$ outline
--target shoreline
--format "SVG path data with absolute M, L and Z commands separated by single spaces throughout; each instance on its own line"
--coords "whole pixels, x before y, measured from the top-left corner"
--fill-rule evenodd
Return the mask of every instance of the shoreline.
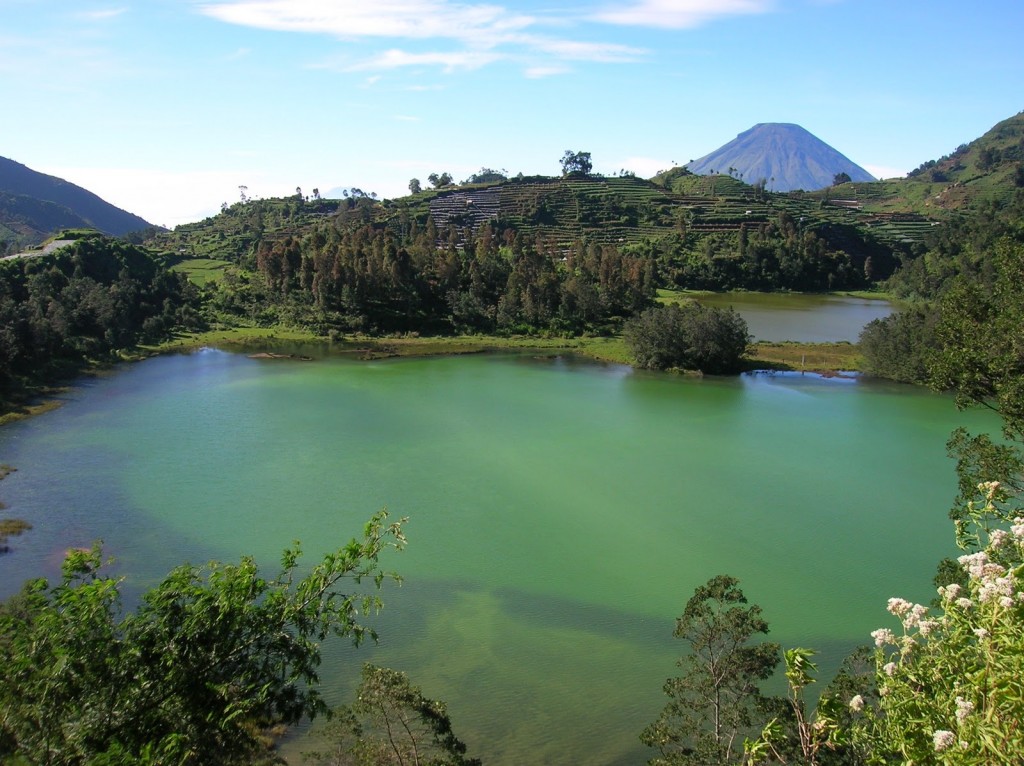
M 252 355 L 257 358 L 310 361 L 314 356 L 295 352 L 294 348 L 306 345 L 333 354 L 352 356 L 362 360 L 412 357 L 445 356 L 512 351 L 552 354 L 574 354 L 601 362 L 630 365 L 632 361 L 622 336 L 602 336 L 569 338 L 525 336 L 420 336 L 415 334 L 385 337 L 357 335 L 327 338 L 308 331 L 282 327 L 238 327 L 183 335 L 154 346 L 143 346 L 123 352 L 116 358 L 90 364 L 62 382 L 35 385 L 28 383 L 0 402 L 0 426 L 45 413 L 62 406 L 59 395 L 67 391 L 72 380 L 107 372 L 120 362 L 133 362 L 164 354 L 191 353 L 205 347 Z M 750 344 L 745 372 L 764 370 L 814 373 L 828 377 L 859 371 L 860 355 L 856 345 L 848 343 L 803 343 L 787 341 Z M 290 349 L 284 352 L 277 351 L 283 347 Z

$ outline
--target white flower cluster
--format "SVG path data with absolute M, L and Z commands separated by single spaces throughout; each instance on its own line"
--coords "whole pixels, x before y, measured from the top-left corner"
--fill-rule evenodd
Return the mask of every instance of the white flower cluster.
M 974 703 L 959 696 L 956 696 L 955 701 L 957 708 L 955 715 L 959 723 L 962 723 L 975 709 Z
M 952 731 L 944 730 L 936 730 L 933 734 L 933 744 L 936 752 L 941 752 L 949 748 L 956 740 L 956 738 Z
M 905 628 L 909 629 L 920 626 L 922 619 L 928 612 L 928 608 L 919 604 L 915 604 L 900 598 L 890 598 L 888 604 L 888 611 L 901 619 Z
M 992 561 L 986 551 L 960 556 L 958 561 L 971 578 L 978 583 L 978 600 L 983 603 L 991 603 L 996 602 L 1006 609 L 1014 606 L 1014 598 L 1024 601 L 1024 592 L 1015 592 L 1014 576 L 1002 565 Z M 950 592 L 947 587 L 946 593 Z
M 883 628 L 872 631 L 871 635 L 874 640 L 876 647 L 880 648 L 886 645 L 896 644 L 896 637 L 892 630 L 886 628 Z
M 951 653 L 958 669 L 966 657 L 974 657 L 993 673 L 1007 671 L 1015 678 L 1019 678 L 1019 666 L 1004 663 L 1003 645 L 1013 646 L 1019 657 L 1021 623 L 1024 616 L 1024 531 L 1024 512 L 1004 528 L 986 529 L 983 521 L 974 520 L 983 533 L 965 535 L 967 521 L 958 526 L 958 539 L 973 544 L 988 542 L 982 551 L 961 556 L 958 560 L 969 580 L 965 585 L 951 584 L 937 588 L 942 603 L 937 616 L 930 616 L 927 607 L 901 598 L 890 598 L 886 609 L 903 623 L 904 635 L 883 627 L 870 633 L 879 650 L 879 691 L 884 709 L 887 700 L 898 708 L 907 695 L 920 695 L 915 688 L 918 668 L 939 669 L 952 688 L 939 681 L 928 710 L 932 723 L 950 728 L 930 730 L 935 754 L 957 747 L 967 751 L 979 736 L 978 731 L 1005 725 L 1005 721 L 992 720 L 990 701 L 971 678 L 961 685 L 962 677 L 948 666 Z M 986 500 L 989 517 L 1007 519 L 1007 514 L 991 514 L 996 503 L 1005 503 L 1008 495 L 998 482 L 984 482 L 977 487 Z M 1010 705 L 1010 724 L 1015 727 L 1022 716 Z M 900 723 L 919 727 L 928 718 Z
M 977 485 L 979 492 L 985 496 L 988 503 L 992 504 L 998 499 L 999 491 L 1002 485 L 997 481 L 990 481 L 988 482 L 982 482 Z

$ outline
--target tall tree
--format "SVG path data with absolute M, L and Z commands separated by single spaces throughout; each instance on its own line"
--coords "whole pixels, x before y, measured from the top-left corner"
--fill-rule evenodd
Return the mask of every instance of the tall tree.
M 780 660 L 780 646 L 774 642 L 750 643 L 758 634 L 768 634 L 768 626 L 758 605 L 749 606 L 736 578 L 720 574 L 697 588 L 678 619 L 673 635 L 686 641 L 691 651 L 676 662 L 682 671 L 679 676 L 667 680 L 663 688 L 670 700 L 657 720 L 639 735 L 643 743 L 659 750 L 661 755 L 648 762 L 653 766 L 734 764 L 742 754 L 744 736 L 761 727 L 770 717 L 766 711 L 771 701 L 761 695 L 758 684 L 772 675 Z
M 401 522 L 388 524 L 385 511 L 372 516 L 361 540 L 354 539 L 328 555 L 305 576 L 297 579 L 298 547 L 284 552 L 280 574 L 267 580 L 249 557 L 234 565 L 181 566 L 143 597 L 136 612 L 123 614 L 120 590 L 123 581 L 100 573 L 101 551 L 71 551 L 64 564 L 62 581 L 52 588 L 44 579 L 29 582 L 21 594 L 0 608 L 0 760 L 12 755 L 17 763 L 73 765 L 89 764 L 246 764 L 265 747 L 259 735 L 262 726 L 295 722 L 327 710 L 318 691 L 319 643 L 332 633 L 358 642 L 375 633 L 358 620 L 381 605 L 377 595 L 357 584 L 367 580 L 378 588 L 389 575 L 378 566 L 379 557 L 386 549 L 404 546 Z
M 570 150 L 566 150 L 560 162 L 564 176 L 578 176 L 587 177 L 592 171 L 591 152 L 574 152 Z
M 985 434 L 971 436 L 962 429 L 954 433 L 949 445 L 951 452 L 957 457 L 961 492 L 953 509 L 956 514 L 976 497 L 977 485 L 984 481 L 999 481 L 1016 496 L 1024 489 L 1021 477 L 1024 467 L 1024 305 L 1020 298 L 1020 287 L 1024 278 L 1024 245 L 1005 237 L 993 250 L 989 272 L 973 277 L 961 273 L 940 303 L 940 319 L 935 330 L 941 350 L 932 355 L 929 367 L 930 381 L 935 388 L 954 391 L 958 407 L 981 406 L 994 410 L 1001 416 L 1004 440 L 997 441 Z M 1011 520 L 1017 508 L 1010 508 L 1004 516 Z
M 449 173 L 445 172 L 441 174 L 432 173 L 428 176 L 428 180 L 434 188 L 440 188 L 451 184 L 453 180 L 452 176 Z

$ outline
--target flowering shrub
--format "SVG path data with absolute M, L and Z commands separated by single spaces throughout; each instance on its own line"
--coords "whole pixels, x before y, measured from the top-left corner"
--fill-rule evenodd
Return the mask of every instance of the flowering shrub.
M 959 527 L 958 540 L 968 537 L 982 549 L 958 558 L 968 578 L 966 588 L 956 584 L 938 588 L 942 603 L 935 615 L 930 608 L 898 598 L 889 599 L 888 610 L 903 624 L 901 633 L 884 627 L 873 632 L 880 699 L 879 710 L 866 709 L 858 733 L 867 746 L 874 762 L 889 762 L 893 757 L 912 764 L 1018 764 L 1024 756 L 1024 563 L 1024 514 L 1010 517 L 1006 529 L 991 522 L 1008 516 L 998 506 L 1003 499 L 1000 484 L 989 481 L 978 486 L 985 503 L 967 508 L 976 530 L 966 537 Z

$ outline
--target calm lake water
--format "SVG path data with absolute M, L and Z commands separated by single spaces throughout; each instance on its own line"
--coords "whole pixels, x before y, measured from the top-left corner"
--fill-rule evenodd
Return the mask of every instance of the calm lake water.
M 693 589 L 720 572 L 736 575 L 750 600 L 763 606 L 775 641 L 817 648 L 826 674 L 876 627 L 890 624 L 884 602 L 893 595 L 928 601 L 935 562 L 952 551 L 952 531 L 945 515 L 956 485 L 943 443 L 956 424 L 979 430 L 995 425 L 977 413 L 957 413 L 950 399 L 907 387 L 795 375 L 754 375 L 728 379 L 675 377 L 562 358 L 487 356 L 363 362 L 329 357 L 307 362 L 260 360 L 209 350 L 137 363 L 73 389 L 62 409 L 0 430 L 0 460 L 19 469 L 0 484 L 8 512 L 35 525 L 0 561 L 0 596 L 9 595 L 28 576 L 56 574 L 64 549 L 101 539 L 134 590 L 154 584 L 172 565 L 253 554 L 272 571 L 282 548 L 298 538 L 311 558 L 348 540 L 377 508 L 408 517 L 409 549 L 386 562 L 406 576 L 403 588 L 386 588 L 380 646 L 328 651 L 323 675 L 335 704 L 348 700 L 361 663 L 370 660 L 405 670 L 427 695 L 448 701 L 457 732 L 487 764 L 642 764 L 651 754 L 636 739 L 665 703 L 661 688 L 681 650 L 670 633 Z
M 863 327 L 872 320 L 886 317 L 896 310 L 887 300 L 857 298 L 837 295 L 735 292 L 702 295 L 696 296 L 699 303 L 723 308 L 732 307 L 745 319 L 755 340 L 776 342 L 791 341 L 811 343 L 832 342 L 856 342 Z

